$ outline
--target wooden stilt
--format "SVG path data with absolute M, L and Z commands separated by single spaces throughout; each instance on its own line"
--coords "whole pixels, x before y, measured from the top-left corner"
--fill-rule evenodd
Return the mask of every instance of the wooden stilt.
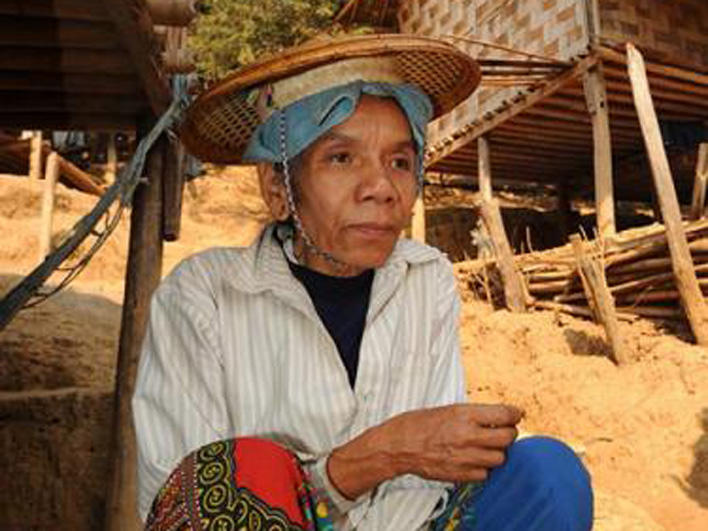
M 691 221 L 701 219 L 704 215 L 706 192 L 706 185 L 708 181 L 708 143 L 703 143 L 699 145 L 698 156 L 696 167 L 691 209 L 690 216 Z
M 29 172 L 29 178 L 32 180 L 39 180 L 42 170 L 42 131 L 35 131 L 32 135 L 30 145 Z
M 411 224 L 411 235 L 412 239 L 425 243 L 426 239 L 426 230 L 425 209 L 423 193 L 421 193 L 417 198 L 414 204 L 412 221 Z
M 181 227 L 181 221 L 184 180 L 184 172 L 185 150 L 182 144 L 177 140 L 170 140 L 166 155 L 164 168 L 163 195 L 163 208 L 164 212 L 163 219 L 163 238 L 167 241 L 175 241 L 179 238 Z
M 136 448 L 130 403 L 133 393 L 140 348 L 148 320 L 150 298 L 161 278 L 162 254 L 162 189 L 163 161 L 165 144 L 163 139 L 155 144 L 148 156 L 147 166 L 148 182 L 137 188 L 133 202 L 128 262 L 117 367 L 113 426 L 112 481 L 107 501 L 106 529 L 112 531 L 131 531 L 141 529 L 136 507 Z
M 612 151 L 608 103 L 603 72 L 601 62 L 584 75 L 585 96 L 592 123 L 594 150 L 594 162 L 595 194 L 598 234 L 602 237 L 613 237 L 616 231 L 615 221 L 612 167 Z
M 105 176 L 106 184 L 111 185 L 115 181 L 117 174 L 117 150 L 115 138 L 115 134 L 110 132 L 107 147 L 107 156 Z
M 574 234 L 569 238 L 578 264 L 578 268 L 586 296 L 594 315 L 595 319 L 601 323 L 605 329 L 608 341 L 612 350 L 612 360 L 619 365 L 627 362 L 624 344 L 619 333 L 618 324 L 614 301 L 608 287 L 603 268 L 600 264 L 591 260 L 585 253 L 580 235 Z
M 649 87 L 643 58 L 641 53 L 629 42 L 627 48 L 628 69 L 636 108 L 651 166 L 654 182 L 666 229 L 666 235 L 676 282 L 683 306 L 698 344 L 708 347 L 708 312 L 695 273 L 685 233 L 682 224 L 681 215 L 671 173 Z
M 516 268 L 511 249 L 504 227 L 498 202 L 494 199 L 490 201 L 482 201 L 480 207 L 480 213 L 491 239 L 498 266 L 502 276 L 507 307 L 514 312 L 524 312 L 526 308 L 526 291 L 523 279 L 520 273 Z
M 59 177 L 60 167 L 60 162 L 59 155 L 55 152 L 51 152 L 47 158 L 42 204 L 40 228 L 39 249 L 39 262 L 43 262 L 45 258 L 51 251 L 52 222 L 56 184 Z
M 479 160 L 478 164 L 479 170 L 478 176 L 480 192 L 483 201 L 492 201 L 491 168 L 489 142 L 488 138 L 484 135 L 478 138 L 478 156 Z

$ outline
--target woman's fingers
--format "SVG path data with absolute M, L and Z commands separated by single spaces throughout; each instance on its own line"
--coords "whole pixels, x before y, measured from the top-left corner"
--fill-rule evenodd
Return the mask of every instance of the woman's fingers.
M 495 427 L 515 426 L 520 421 L 524 414 L 522 410 L 514 406 L 501 404 L 475 404 L 471 406 L 471 412 L 473 420 L 480 426 Z

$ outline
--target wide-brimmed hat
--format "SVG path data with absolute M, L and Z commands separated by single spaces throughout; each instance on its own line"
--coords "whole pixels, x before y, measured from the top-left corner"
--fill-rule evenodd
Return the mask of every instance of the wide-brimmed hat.
M 239 164 L 254 130 L 266 118 L 268 110 L 263 106 L 264 96 L 268 99 L 268 106 L 282 108 L 299 99 L 354 80 L 414 84 L 427 94 L 433 105 L 433 119 L 448 112 L 471 94 L 478 85 L 481 77 L 479 66 L 473 58 L 446 42 L 426 37 L 397 34 L 377 34 L 333 39 L 319 39 L 283 52 L 238 70 L 199 96 L 189 109 L 181 129 L 182 139 L 188 150 L 203 161 L 227 164 Z

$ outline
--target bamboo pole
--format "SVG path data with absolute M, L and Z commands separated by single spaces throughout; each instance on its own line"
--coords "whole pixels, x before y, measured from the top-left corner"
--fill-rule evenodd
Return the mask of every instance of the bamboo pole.
M 704 216 L 704 212 L 706 195 L 706 184 L 708 181 L 708 143 L 700 143 L 698 151 L 698 155 L 695 173 L 694 187 L 693 189 L 691 209 L 689 219 L 694 220 L 700 219 Z
M 595 197 L 598 233 L 601 237 L 610 238 L 616 233 L 615 222 L 612 163 L 612 146 L 609 119 L 608 101 L 602 68 L 602 64 L 598 63 L 595 67 L 589 70 L 584 77 L 585 96 L 592 123 L 594 154 Z
M 669 166 L 652 100 L 642 54 L 629 42 L 627 48 L 627 59 L 629 75 L 638 116 L 650 162 L 658 198 L 666 227 L 666 235 L 677 286 L 680 293 L 683 306 L 698 344 L 708 347 L 708 312 L 694 271 L 687 240 L 682 226 L 679 206 Z
M 59 176 L 60 166 L 59 155 L 55 152 L 51 152 L 47 159 L 42 203 L 40 229 L 39 248 L 39 263 L 43 262 L 51 250 L 52 223 L 56 185 Z
M 604 270 L 601 265 L 593 261 L 585 254 L 581 238 L 578 234 L 574 234 L 569 238 L 578 264 L 578 269 L 587 298 L 591 304 L 595 315 L 605 329 L 612 352 L 613 361 L 619 365 L 625 364 L 627 360 L 624 343 L 619 332 L 614 300 L 610 294 L 604 274 Z
M 486 135 L 478 137 L 478 166 L 479 170 L 478 177 L 481 196 L 483 201 L 492 201 L 491 169 L 489 141 Z
M 117 150 L 115 138 L 115 134 L 110 133 L 107 148 L 107 156 L 105 178 L 107 185 L 111 185 L 115 181 L 117 173 Z
M 29 168 L 29 178 L 32 180 L 39 180 L 42 170 L 42 131 L 33 131 L 30 141 Z
M 423 193 L 421 189 L 421 192 L 416 199 L 413 209 L 413 214 L 411 222 L 411 235 L 412 239 L 425 243 L 426 239 L 426 231 L 425 208 Z
M 128 262 L 116 376 L 116 385 L 113 420 L 112 477 L 107 500 L 106 529 L 110 531 L 133 531 L 141 528 L 136 508 L 137 497 L 136 478 L 136 445 L 130 403 L 133 393 L 140 348 L 147 324 L 150 298 L 160 279 L 162 260 L 162 182 L 164 147 L 164 139 L 158 141 L 149 153 L 147 164 L 148 182 L 138 187 L 134 197 L 132 212 Z
M 524 312 L 526 308 L 526 291 L 523 279 L 515 266 L 510 245 L 504 228 L 498 201 L 493 199 L 489 201 L 482 201 L 480 207 L 480 213 L 491 239 L 498 266 L 502 276 L 506 303 L 511 312 Z

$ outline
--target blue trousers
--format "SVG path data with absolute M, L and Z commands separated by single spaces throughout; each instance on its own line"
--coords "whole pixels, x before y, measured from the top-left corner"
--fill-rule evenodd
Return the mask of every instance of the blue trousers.
M 433 530 L 482 531 L 584 531 L 592 529 L 593 517 L 593 499 L 590 476 L 579 459 L 569 447 L 560 441 L 546 437 L 531 437 L 514 443 L 508 449 L 505 463 L 492 471 L 485 483 L 460 485 L 452 493 L 446 510 L 432 525 Z

